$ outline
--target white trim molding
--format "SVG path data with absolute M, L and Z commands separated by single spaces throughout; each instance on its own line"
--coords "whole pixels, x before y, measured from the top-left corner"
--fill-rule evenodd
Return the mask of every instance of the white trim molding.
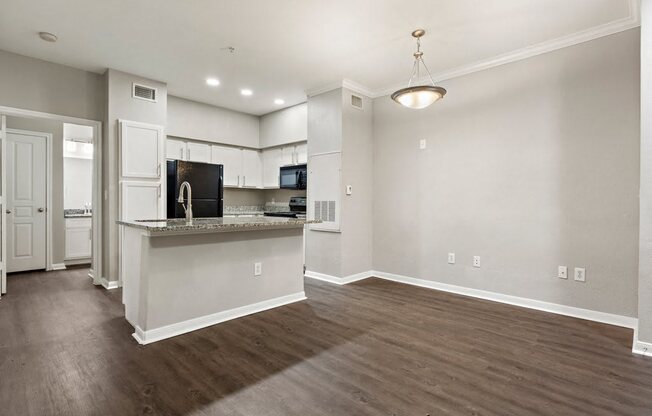
M 448 284 L 396 274 L 377 271 L 370 271 L 361 273 L 343 278 L 339 278 L 314 272 L 306 271 L 305 276 L 341 285 L 371 277 L 442 291 L 521 307 L 577 318 L 628 328 L 635 329 L 638 323 L 638 318 L 613 314 L 575 307 L 493 292 Z
M 116 289 L 121 287 L 122 285 L 120 281 L 110 281 L 105 278 L 106 277 L 101 277 L 101 284 L 105 289 L 110 290 Z
M 245 306 L 232 309 L 201 317 L 195 318 L 174 324 L 145 331 L 135 324 L 135 331 L 132 336 L 137 340 L 139 344 L 144 345 L 200 329 L 220 323 L 260 312 L 307 299 L 304 291 L 260 302 Z
M 639 340 L 638 335 L 638 326 L 634 330 L 632 346 L 632 353 L 649 357 L 652 357 L 652 343 L 644 342 Z
M 63 263 L 53 263 L 52 266 L 52 271 L 62 270 L 66 270 L 66 265 Z
M 343 277 L 342 278 L 312 271 L 306 270 L 303 276 L 310 278 L 340 285 L 343 285 L 366 279 L 374 276 L 373 271 L 368 271 L 347 276 Z
M 373 276 L 383 279 L 447 292 L 521 307 L 598 322 L 632 329 L 637 327 L 637 318 L 613 314 L 575 307 L 547 302 L 526 298 L 448 284 L 378 271 L 374 271 Z
M 433 81 L 439 82 L 522 60 L 600 38 L 638 27 L 641 23 L 640 14 L 640 0 L 629 0 L 628 4 L 629 10 L 628 16 L 600 25 L 539 43 L 521 48 L 495 56 L 432 74 Z M 405 87 L 405 83 L 397 83 L 374 90 L 363 85 L 344 78 L 342 82 L 334 83 L 322 87 L 306 90 L 306 96 L 311 97 L 339 88 L 346 88 L 373 99 L 389 95 L 398 89 Z M 416 81 L 416 83 L 425 83 L 430 81 L 428 77 L 424 77 Z

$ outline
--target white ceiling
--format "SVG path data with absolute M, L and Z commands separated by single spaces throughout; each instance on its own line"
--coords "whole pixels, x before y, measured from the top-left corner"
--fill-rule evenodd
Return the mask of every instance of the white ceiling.
M 305 91 L 350 79 L 373 91 L 380 91 L 407 80 L 411 69 L 414 44 L 409 32 L 421 26 L 429 32 L 423 40 L 424 59 L 433 73 L 441 73 L 537 44 L 606 25 L 630 17 L 630 7 L 636 0 L 394 0 L 14 0 L 4 0 L 0 9 L 0 49 L 101 73 L 109 67 L 168 83 L 170 94 L 254 114 L 263 114 L 281 108 L 273 103 L 274 98 L 284 98 L 286 106 L 305 101 Z M 37 37 L 39 30 L 55 33 L 59 38 L 58 43 L 47 43 Z M 222 84 L 214 88 L 206 86 L 205 79 L 210 76 L 218 77 Z M 241 88 L 251 88 L 255 94 L 244 98 L 239 92 Z M 222 49 L 228 46 L 236 47 L 234 55 Z

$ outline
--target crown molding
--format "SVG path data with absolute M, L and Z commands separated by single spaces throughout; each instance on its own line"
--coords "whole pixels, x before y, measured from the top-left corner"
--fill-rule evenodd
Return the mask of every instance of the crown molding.
M 343 79 L 342 81 L 334 83 L 329 84 L 322 87 L 307 90 L 306 93 L 307 97 L 311 97 L 315 96 L 331 91 L 342 88 L 345 88 L 359 94 L 363 95 L 367 97 L 372 97 L 375 91 L 373 91 L 363 85 L 351 80 L 347 79 Z
M 439 82 L 504 65 L 586 42 L 635 28 L 640 26 L 640 0 L 629 0 L 628 4 L 629 10 L 629 16 L 574 33 L 532 45 L 482 60 L 440 72 L 432 74 L 433 81 Z M 331 84 L 327 86 L 306 91 L 308 97 L 318 95 L 339 88 L 343 87 L 371 98 L 377 98 L 392 94 L 396 90 L 405 86 L 405 82 L 394 84 L 375 90 L 350 80 L 345 79 L 340 82 Z M 423 83 L 429 81 L 429 77 L 423 77 L 416 82 Z

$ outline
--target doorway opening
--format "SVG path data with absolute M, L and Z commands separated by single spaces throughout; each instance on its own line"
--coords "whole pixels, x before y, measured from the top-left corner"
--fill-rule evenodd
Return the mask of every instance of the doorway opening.
M 0 191 L 1 239 L 0 266 L 2 272 L 0 282 L 0 295 L 7 293 L 6 273 L 39 270 L 61 270 L 74 265 L 90 265 L 89 276 L 95 284 L 101 284 L 101 122 L 5 107 L 0 107 L 0 162 L 1 172 Z

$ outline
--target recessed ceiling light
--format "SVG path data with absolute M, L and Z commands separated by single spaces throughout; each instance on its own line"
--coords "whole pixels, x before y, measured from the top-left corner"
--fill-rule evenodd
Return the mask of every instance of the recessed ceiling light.
M 274 102 L 275 104 L 280 105 L 284 104 L 286 102 L 282 99 L 275 99 Z
M 253 91 L 249 89 L 242 89 L 241 92 L 242 95 L 245 96 L 251 96 L 253 93 Z
M 47 32 L 39 32 L 38 34 L 41 39 L 45 41 L 55 43 L 58 39 L 59 38 L 55 35 L 51 33 Z
M 206 80 L 206 84 L 210 86 L 216 86 L 220 85 L 220 81 L 218 79 L 214 78 L 207 78 Z

